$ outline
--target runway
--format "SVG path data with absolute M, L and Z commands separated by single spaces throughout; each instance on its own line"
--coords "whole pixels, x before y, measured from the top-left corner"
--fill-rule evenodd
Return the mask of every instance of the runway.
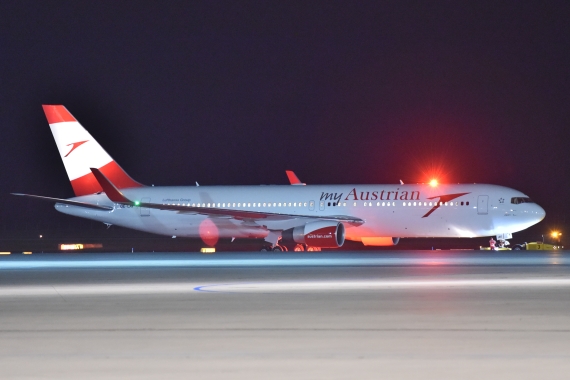
M 368 379 L 467 378 L 566 378 L 570 365 L 570 252 L 528 252 L 430 251 L 417 252 L 383 251 L 379 252 L 261 253 L 229 253 L 205 255 L 195 253 L 55 254 L 12 255 L 0 257 L 0 370 L 3 378 L 199 378 L 210 379 L 233 378 Z

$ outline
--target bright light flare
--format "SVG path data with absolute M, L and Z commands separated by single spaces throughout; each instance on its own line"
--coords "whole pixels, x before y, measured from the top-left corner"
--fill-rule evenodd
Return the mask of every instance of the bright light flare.
M 551 235 L 553 238 L 557 238 L 561 236 L 563 234 L 557 231 L 553 231 L 552 233 L 551 231 Z
M 419 182 L 426 184 L 432 187 L 436 187 L 443 183 L 448 183 L 453 182 L 452 177 L 444 162 L 442 158 L 439 163 L 436 161 L 430 163 L 428 162 L 421 162 L 418 164 L 420 173 L 419 178 Z
M 218 228 L 211 219 L 204 219 L 199 226 L 199 234 L 203 242 L 209 246 L 212 247 L 216 245 L 219 239 L 219 232 Z

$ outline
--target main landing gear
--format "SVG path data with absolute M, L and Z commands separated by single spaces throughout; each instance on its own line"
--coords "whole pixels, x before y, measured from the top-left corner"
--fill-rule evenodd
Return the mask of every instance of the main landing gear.
M 321 251 L 321 247 L 316 247 L 308 246 L 304 244 L 297 244 L 291 247 L 288 247 L 282 244 L 278 244 L 273 247 L 274 246 L 268 245 L 264 246 L 261 250 L 261 252 L 284 252 L 291 251 L 300 252 L 304 251 L 313 252 Z
M 289 250 L 286 246 L 278 244 L 274 246 L 268 245 L 267 245 L 261 248 L 260 252 L 272 252 L 270 251 L 277 252 L 285 252 Z
M 264 252 L 284 252 L 288 251 L 287 247 L 278 245 L 274 246 L 276 247 L 267 246 L 262 248 L 261 251 Z

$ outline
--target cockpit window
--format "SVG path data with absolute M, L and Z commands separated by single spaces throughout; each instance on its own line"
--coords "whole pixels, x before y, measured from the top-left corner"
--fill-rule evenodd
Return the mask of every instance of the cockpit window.
M 534 203 L 530 198 L 526 197 L 515 197 L 511 198 L 511 203 L 514 204 L 530 203 Z

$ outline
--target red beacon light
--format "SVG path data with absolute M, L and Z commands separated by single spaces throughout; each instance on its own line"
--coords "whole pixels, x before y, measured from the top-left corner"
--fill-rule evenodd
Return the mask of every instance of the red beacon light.
M 429 185 L 433 187 L 435 187 L 439 184 L 438 183 L 437 179 L 432 179 L 431 181 L 430 179 Z

